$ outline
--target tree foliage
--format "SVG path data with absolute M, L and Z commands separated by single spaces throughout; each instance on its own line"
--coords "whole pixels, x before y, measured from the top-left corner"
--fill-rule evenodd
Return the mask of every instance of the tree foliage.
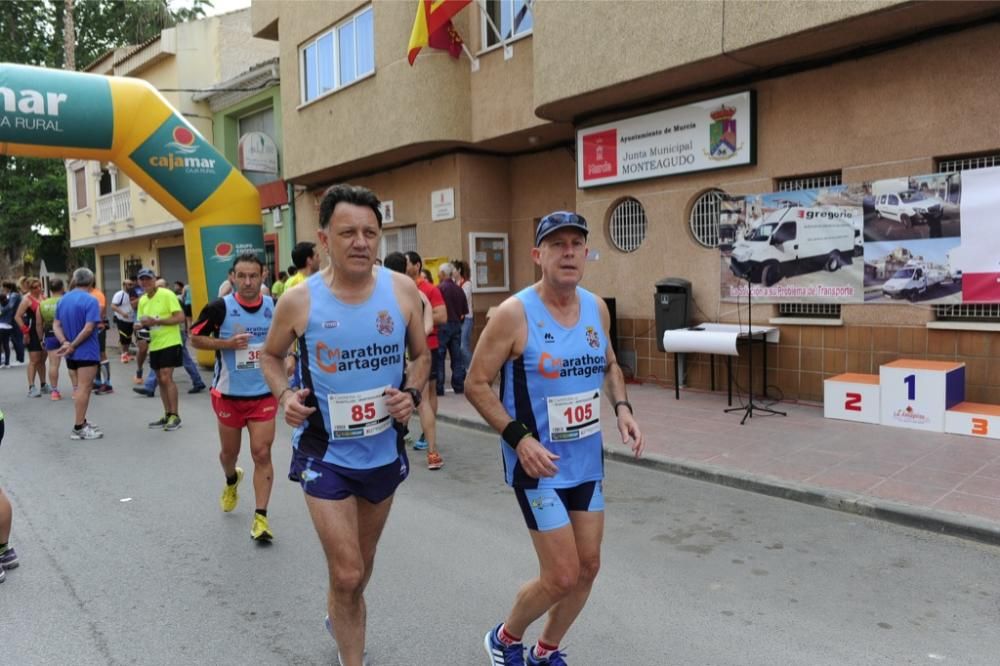
M 145 42 L 176 23 L 203 17 L 212 4 L 210 0 L 194 0 L 189 7 L 172 7 L 168 0 L 0 0 L 0 62 L 62 68 L 66 60 L 64 34 L 67 10 L 73 12 L 75 64 L 82 69 L 111 49 Z M 69 253 L 66 175 L 63 163 L 58 160 L 15 157 L 0 152 L 0 244 L 9 261 L 16 261 L 39 246 L 38 227 L 44 227 L 64 238 L 69 266 L 77 264 Z

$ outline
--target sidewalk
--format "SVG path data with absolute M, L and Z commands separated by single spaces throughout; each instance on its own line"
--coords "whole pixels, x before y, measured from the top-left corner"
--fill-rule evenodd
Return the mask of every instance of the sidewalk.
M 726 393 L 682 390 L 680 400 L 674 400 L 674 390 L 650 384 L 630 384 L 627 391 L 646 439 L 646 453 L 640 463 L 670 472 L 734 487 L 1000 545 L 1000 441 L 933 433 L 824 419 L 821 407 L 783 403 L 775 407 L 787 412 L 787 417 L 758 415 L 740 427 L 742 412 L 726 414 Z M 464 397 L 449 393 L 438 400 L 440 421 L 485 430 L 490 430 Z M 606 455 L 618 460 L 636 462 L 628 449 L 622 446 L 607 401 L 602 406 Z

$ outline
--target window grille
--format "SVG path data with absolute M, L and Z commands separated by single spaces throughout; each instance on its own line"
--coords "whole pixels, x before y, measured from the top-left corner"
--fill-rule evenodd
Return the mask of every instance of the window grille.
M 402 252 L 417 251 L 417 241 L 416 226 L 410 226 L 389 230 L 383 230 L 381 242 L 381 251 L 380 256 L 383 258 L 393 252 Z
M 613 245 L 619 250 L 626 253 L 636 251 L 646 237 L 647 223 L 646 215 L 642 205 L 637 199 L 627 198 L 617 204 L 611 214 L 609 222 L 609 234 Z
M 842 176 L 839 171 L 823 174 L 819 174 L 808 176 L 781 178 L 776 180 L 776 191 L 790 191 L 806 189 L 815 189 L 842 185 Z
M 778 307 L 779 316 L 786 317 L 819 318 L 828 318 L 839 319 L 841 315 L 841 308 L 840 304 L 819 303 L 780 303 Z
M 936 321 L 981 322 L 1000 322 L 1000 304 L 939 304 L 934 306 Z M 986 155 L 958 157 L 937 160 L 936 173 L 947 173 L 1000 166 L 1000 153 Z
M 719 224 L 721 205 L 724 195 L 723 191 L 715 189 L 704 193 L 695 201 L 690 214 L 689 223 L 691 232 L 698 243 L 707 248 L 714 248 L 719 246 Z
M 970 157 L 960 157 L 937 160 L 936 173 L 946 173 L 967 170 L 1000 166 L 1000 154 L 992 154 Z
M 938 321 L 966 321 L 989 322 L 1000 322 L 1000 304 L 939 304 L 934 306 L 934 312 Z

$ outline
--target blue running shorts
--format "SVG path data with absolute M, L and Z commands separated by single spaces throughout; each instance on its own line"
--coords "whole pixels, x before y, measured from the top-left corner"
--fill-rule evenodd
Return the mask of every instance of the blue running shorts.
M 530 489 L 515 487 L 515 493 L 527 526 L 531 531 L 551 531 L 570 524 L 569 511 L 582 511 L 591 512 L 604 511 L 605 506 L 601 481 L 591 481 L 569 488 L 552 488 Z
M 409 467 L 405 450 L 401 450 L 397 459 L 387 465 L 370 469 L 353 469 L 339 466 L 305 455 L 293 450 L 288 479 L 299 483 L 306 494 L 319 499 L 334 500 L 342 500 L 353 495 L 364 499 L 374 504 L 379 503 L 391 496 L 408 475 Z

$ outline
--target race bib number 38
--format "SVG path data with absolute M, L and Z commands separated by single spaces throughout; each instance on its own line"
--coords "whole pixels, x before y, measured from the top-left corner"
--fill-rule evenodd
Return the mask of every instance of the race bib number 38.
M 600 432 L 600 390 L 569 395 L 549 397 L 547 401 L 547 406 L 549 426 L 549 433 L 551 441 L 566 441 L 580 439 L 596 433 Z
M 384 394 L 387 387 L 380 388 L 349 394 L 329 394 L 328 403 L 333 439 L 351 439 L 376 435 L 388 429 L 391 425 L 391 418 L 386 407 Z
M 237 349 L 235 354 L 236 360 L 236 370 L 257 370 L 260 366 L 260 358 L 262 351 L 263 344 L 254 344 L 245 349 Z

